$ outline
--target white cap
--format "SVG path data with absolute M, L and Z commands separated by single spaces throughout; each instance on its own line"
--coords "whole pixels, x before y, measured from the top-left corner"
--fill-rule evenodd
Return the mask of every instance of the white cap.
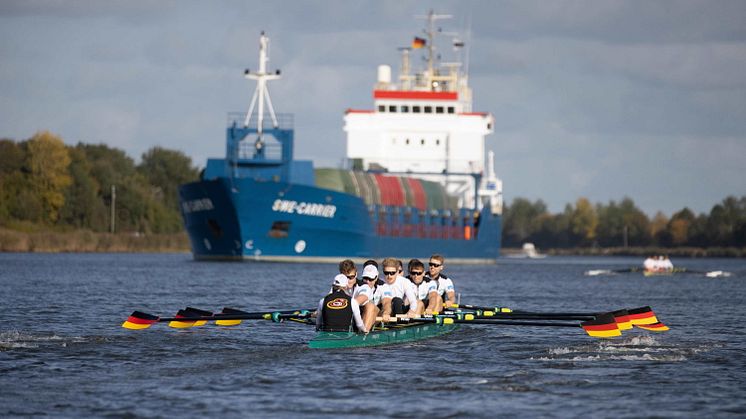
M 364 278 L 369 278 L 373 279 L 378 277 L 379 275 L 378 269 L 373 265 L 368 265 L 364 268 L 362 276 Z
M 334 278 L 332 286 L 337 286 L 341 287 L 346 288 L 348 283 L 348 279 L 345 275 L 341 274 L 337 274 Z

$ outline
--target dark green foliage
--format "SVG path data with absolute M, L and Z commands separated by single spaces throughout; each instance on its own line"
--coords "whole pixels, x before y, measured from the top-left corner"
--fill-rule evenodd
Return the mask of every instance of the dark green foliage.
M 746 247 L 746 196 L 740 198 L 728 197 L 713 207 L 709 214 L 694 214 L 689 208 L 684 208 L 661 222 L 666 227 L 658 230 L 646 214 L 636 207 L 631 198 L 625 198 L 619 203 L 612 201 L 607 204 L 597 204 L 592 209 L 584 198 L 578 200 L 575 207 L 568 204 L 562 213 L 550 214 L 541 199 L 533 203 L 523 198 L 516 198 L 511 205 L 505 207 L 503 221 L 503 246 L 508 247 L 519 247 L 526 242 L 532 242 L 542 248 L 607 247 L 698 247 L 702 248 L 721 247 Z
M 59 211 L 59 218 L 50 223 L 56 227 L 86 229 L 98 232 L 108 232 L 111 227 L 112 186 L 116 187 L 115 224 L 117 232 L 162 233 L 175 233 L 183 230 L 178 204 L 178 185 L 198 179 L 198 172 L 192 165 L 190 159 L 182 153 L 156 147 L 144 154 L 142 163 L 138 165 L 121 150 L 102 144 L 81 144 L 65 147 L 70 160 L 65 172 L 72 182 L 63 189 L 63 202 Z M 45 201 L 34 186 L 38 181 L 34 172 L 25 162 L 29 161 L 28 140 L 17 143 L 10 140 L 0 140 L 0 225 L 11 226 L 21 222 L 48 226 L 50 222 L 46 214 Z

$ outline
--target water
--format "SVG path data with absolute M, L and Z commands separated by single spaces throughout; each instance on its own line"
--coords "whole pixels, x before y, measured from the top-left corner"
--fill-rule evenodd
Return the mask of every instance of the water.
M 733 277 L 713 279 L 691 274 L 652 278 L 633 274 L 599 277 L 583 277 L 585 269 L 625 268 L 641 262 L 631 258 L 551 258 L 537 261 L 503 260 L 496 266 L 447 266 L 464 303 L 505 306 L 527 310 L 596 311 L 650 305 L 671 330 L 659 335 L 637 329 L 611 341 L 590 338 L 580 329 L 493 326 L 466 326 L 445 337 L 397 346 L 343 350 L 310 350 L 305 345 L 315 332 L 303 324 L 254 321 L 235 328 L 206 327 L 178 330 L 159 324 L 141 332 L 122 329 L 119 324 L 135 309 L 166 316 L 187 305 L 214 310 L 227 306 L 251 310 L 312 307 L 327 289 L 335 272 L 334 265 L 193 262 L 187 255 L 87 254 L 0 254 L 0 417 L 47 415 L 70 417 L 246 417 L 392 416 L 397 417 L 490 417 L 511 415 L 557 417 L 743 416 L 746 412 L 746 342 L 744 336 L 746 260 L 674 260 L 677 265 L 700 270 L 734 271 Z

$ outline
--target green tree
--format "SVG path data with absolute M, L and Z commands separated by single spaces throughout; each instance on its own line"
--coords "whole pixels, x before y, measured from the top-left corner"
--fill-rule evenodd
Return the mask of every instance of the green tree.
M 142 161 L 137 169 L 147 180 L 154 189 L 154 196 L 158 201 L 163 202 L 166 208 L 179 212 L 178 205 L 179 200 L 178 191 L 178 187 L 182 184 L 194 181 L 198 179 L 198 170 L 192 166 L 191 159 L 181 152 L 164 149 L 160 147 L 153 147 L 142 155 Z
M 66 190 L 65 199 L 65 204 L 61 211 L 61 223 L 78 228 L 87 228 L 96 231 L 106 231 L 108 219 L 107 209 L 100 197 L 100 186 L 91 173 L 91 165 L 87 159 L 85 151 L 81 143 L 76 146 L 67 149 L 71 158 L 69 169 L 72 180 L 71 186 Z
M 60 209 L 64 204 L 64 191 L 72 182 L 68 172 L 68 167 L 70 163 L 70 158 L 67 150 L 62 140 L 57 136 L 47 131 L 43 131 L 34 135 L 27 143 L 26 165 L 30 173 L 30 182 L 34 191 L 41 200 L 44 212 L 43 218 L 45 222 L 53 223 L 57 221 Z
M 568 214 L 568 227 L 570 231 L 573 245 L 591 245 L 596 239 L 598 224 L 598 217 L 594 208 L 588 199 L 580 197 L 576 202 L 575 208 L 570 210 Z
M 524 198 L 517 198 L 504 210 L 503 217 L 503 239 L 506 245 L 511 246 L 520 246 L 523 242 L 528 241 L 532 234 L 536 233 L 540 228 L 540 216 L 547 213 L 546 203 L 538 199 L 534 204 Z

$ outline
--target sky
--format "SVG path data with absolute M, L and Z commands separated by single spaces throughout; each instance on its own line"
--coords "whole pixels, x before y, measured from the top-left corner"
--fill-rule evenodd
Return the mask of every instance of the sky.
M 224 157 L 227 112 L 246 112 L 255 85 L 242 77 L 245 68 L 257 68 L 259 32 L 265 30 L 270 38 L 270 68 L 282 69 L 282 79 L 268 84 L 276 111 L 295 114 L 295 158 L 313 160 L 317 167 L 338 167 L 344 159 L 345 141 L 343 118 L 345 109 L 371 109 L 377 65 L 388 64 L 397 72 L 400 46 L 408 46 L 414 36 L 421 35 L 423 21 L 414 18 L 431 10 L 454 17 L 438 23 L 446 31 L 459 31 L 469 47 L 469 74 L 475 110 L 493 113 L 496 129 L 486 142 L 495 153 L 495 164 L 508 204 L 518 197 L 544 201 L 551 212 L 558 212 L 581 197 L 603 204 L 629 197 L 650 216 L 660 211 L 669 216 L 685 207 L 704 214 L 727 196 L 746 196 L 746 1 L 524 1 L 190 1 L 4 0 L 0 2 L 0 138 L 27 139 L 42 129 L 60 135 L 67 144 L 102 143 L 122 149 L 138 162 L 142 153 L 155 146 L 182 151 L 202 168 L 208 157 Z

